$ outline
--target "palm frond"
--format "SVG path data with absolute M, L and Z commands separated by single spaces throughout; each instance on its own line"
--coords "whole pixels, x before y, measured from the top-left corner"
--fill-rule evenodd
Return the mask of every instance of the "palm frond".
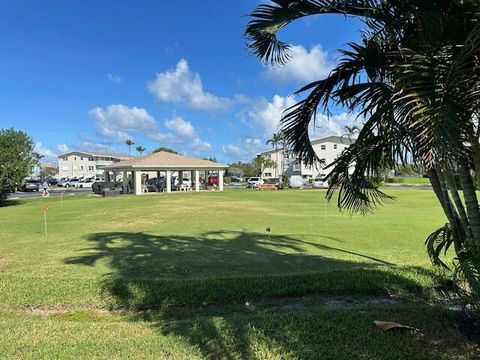
M 427 238 L 425 242 L 428 254 L 432 263 L 435 265 L 443 267 L 446 269 L 450 269 L 441 258 L 442 251 L 445 254 L 453 243 L 454 239 L 450 224 L 445 224 L 444 226 L 436 230 L 431 234 Z
M 285 0 L 272 0 L 272 4 L 261 4 L 250 15 L 251 19 L 248 24 L 245 33 L 248 40 L 248 47 L 255 53 L 258 58 L 267 63 L 278 64 L 284 64 L 289 58 L 289 45 L 281 41 L 276 37 L 279 30 L 287 25 L 291 22 L 303 17 L 321 14 L 340 14 L 374 18 L 382 18 L 381 13 L 380 0 L 301 0 L 297 1 Z

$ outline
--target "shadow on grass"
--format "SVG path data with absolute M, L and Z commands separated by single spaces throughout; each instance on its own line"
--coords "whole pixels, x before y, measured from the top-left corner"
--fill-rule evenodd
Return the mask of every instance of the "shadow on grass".
M 399 268 L 381 259 L 288 236 L 226 231 L 214 231 L 197 237 L 180 235 L 162 236 L 139 232 L 110 232 L 91 234 L 88 239 L 92 246 L 81 250 L 79 256 L 65 259 L 66 264 L 93 266 L 99 261 L 108 262 L 111 272 L 104 277 L 103 295 L 112 308 L 137 310 L 148 309 L 156 310 L 130 316 L 129 321 L 144 321 L 161 334 L 184 338 L 206 358 L 218 359 L 257 358 L 318 358 L 319 354 L 327 358 L 353 358 L 361 353 L 369 358 L 388 358 L 398 351 L 409 352 L 396 358 L 412 358 L 420 349 L 413 339 L 402 338 L 393 345 L 384 341 L 384 336 L 372 326 L 373 316 L 383 319 L 385 310 L 375 313 L 318 310 L 314 307 L 292 312 L 284 309 L 265 309 L 242 305 L 249 302 L 276 297 L 295 297 L 318 294 L 339 295 L 383 295 L 401 292 L 425 296 L 425 281 L 433 275 L 426 269 Z M 345 253 L 358 257 L 358 262 L 335 259 L 307 252 L 313 246 L 331 252 Z M 412 314 L 407 310 L 397 316 L 388 318 L 419 326 L 415 321 L 420 316 L 429 317 L 422 311 Z M 430 353 L 436 355 L 443 353 L 439 351 Z
M 216 231 L 203 234 L 197 237 L 179 235 L 163 236 L 144 233 L 117 232 L 97 233 L 87 237 L 94 246 L 79 250 L 83 254 L 64 260 L 68 264 L 93 266 L 99 261 L 106 261 L 112 271 L 105 275 L 103 286 L 104 295 L 113 307 L 141 309 L 161 307 L 171 305 L 194 305 L 235 303 L 250 299 L 323 293 L 338 294 L 350 293 L 359 294 L 383 294 L 400 289 L 415 293 L 422 293 L 422 287 L 414 278 L 395 272 L 395 267 L 383 260 L 333 247 L 308 242 L 288 236 L 228 231 Z M 320 249 L 357 256 L 358 262 L 332 258 L 307 252 L 305 248 L 313 245 Z
M 3 207 L 15 206 L 20 205 L 23 203 L 21 200 L 15 199 L 4 199 L 0 198 L 0 208 Z

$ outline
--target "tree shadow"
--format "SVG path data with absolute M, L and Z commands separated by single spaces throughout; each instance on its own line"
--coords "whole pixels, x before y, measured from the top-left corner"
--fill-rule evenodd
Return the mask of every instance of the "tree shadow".
M 15 206 L 20 205 L 24 203 L 23 201 L 16 199 L 6 199 L 0 198 L 0 208 L 4 207 Z
M 388 294 L 399 288 L 420 295 L 424 289 L 412 277 L 395 272 L 396 267 L 389 262 L 366 255 L 289 236 L 232 231 L 211 231 L 198 236 L 176 235 L 158 235 L 141 232 L 109 232 L 90 234 L 87 239 L 93 246 L 79 250 L 78 256 L 65 259 L 65 264 L 95 266 L 99 261 L 107 262 L 111 270 L 104 278 L 102 293 L 111 308 L 138 310 L 150 310 L 144 313 L 137 313 L 129 320 L 138 321 L 140 317 L 161 334 L 180 336 L 200 351 L 205 358 L 220 359 L 255 358 L 252 347 L 252 332 L 258 331 L 267 347 L 277 348 L 281 351 L 303 352 L 308 357 L 315 358 L 315 353 L 299 347 L 302 341 L 287 340 L 274 328 L 278 326 L 291 334 L 294 339 L 301 339 L 303 331 L 312 331 L 299 323 L 290 325 L 283 315 L 278 320 L 274 312 L 241 305 L 248 302 L 271 298 L 295 297 L 316 294 L 369 294 Z M 305 251 L 312 246 L 331 252 L 345 253 L 358 257 L 358 262 L 331 258 Z
M 395 280 L 385 269 L 394 265 L 383 260 L 338 248 L 314 243 L 284 235 L 273 235 L 235 231 L 211 231 L 198 236 L 176 235 L 157 235 L 140 232 L 110 232 L 90 234 L 87 239 L 93 246 L 78 250 L 82 254 L 64 260 L 66 264 L 94 266 L 100 261 L 107 262 L 111 272 L 104 275 L 103 284 L 103 294 L 114 307 L 131 308 L 157 308 L 167 305 L 194 305 L 241 302 L 245 299 L 256 299 L 271 296 L 293 296 L 321 292 L 385 292 L 389 282 L 398 287 L 406 287 L 414 291 L 420 291 L 420 287 L 412 283 L 405 282 L 400 278 Z M 350 261 L 307 252 L 305 248 L 313 245 L 319 249 L 354 255 L 359 261 Z

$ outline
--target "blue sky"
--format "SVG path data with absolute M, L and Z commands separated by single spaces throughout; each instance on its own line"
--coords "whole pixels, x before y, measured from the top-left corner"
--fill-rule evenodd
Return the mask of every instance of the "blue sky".
M 255 0 L 122 1 L 2 0 L 0 7 L 0 128 L 12 127 L 28 132 L 37 144 L 37 149 L 49 159 L 66 150 L 79 149 L 127 151 L 123 140 L 130 138 L 150 151 L 159 146 L 169 146 L 191 156 L 214 156 L 224 162 L 246 160 L 265 148 L 265 140 L 276 130 L 281 111 L 296 100 L 287 97 L 302 84 L 326 75 L 338 56 L 335 50 L 358 38 L 359 23 L 339 16 L 325 16 L 306 19 L 293 24 L 281 32 L 282 39 L 293 44 L 293 61 L 283 68 L 267 68 L 247 51 L 243 37 L 247 16 L 260 2 Z M 355 119 L 340 112 L 329 121 L 322 119 L 316 136 L 338 133 L 343 125 L 352 123 Z

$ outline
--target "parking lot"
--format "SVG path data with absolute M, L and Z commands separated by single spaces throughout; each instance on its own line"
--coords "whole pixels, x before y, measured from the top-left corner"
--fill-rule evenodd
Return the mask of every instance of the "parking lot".
M 88 188 L 50 188 L 49 190 L 50 196 L 60 196 L 62 192 L 67 195 L 78 193 L 92 193 L 92 189 Z M 41 190 L 38 192 L 35 191 L 31 192 L 26 192 L 18 191 L 14 193 L 10 193 L 7 198 L 10 199 L 16 199 L 29 198 L 42 197 L 42 192 Z

